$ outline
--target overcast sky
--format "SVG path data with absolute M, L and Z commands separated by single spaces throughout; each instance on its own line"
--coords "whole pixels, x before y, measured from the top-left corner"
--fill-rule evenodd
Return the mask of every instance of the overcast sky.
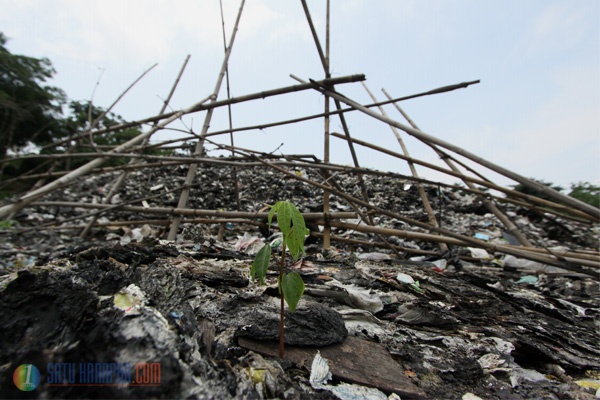
M 600 3 L 596 0 L 487 0 L 400 1 L 331 0 L 331 69 L 333 77 L 365 73 L 367 86 L 382 100 L 384 87 L 394 98 L 456 83 L 480 79 L 482 83 L 453 92 L 402 102 L 402 106 L 422 130 L 522 175 L 567 186 L 580 180 L 600 184 Z M 132 81 L 155 63 L 159 63 L 113 110 L 129 121 L 157 115 L 187 54 L 192 56 L 170 106 L 175 110 L 185 108 L 208 96 L 213 91 L 224 53 L 218 0 L 51 0 L 0 0 L 0 29 L 9 39 L 7 47 L 12 53 L 49 58 L 58 72 L 52 84 L 65 90 L 70 99 L 89 100 L 99 78 L 93 101 L 96 105 L 107 108 Z M 230 61 L 231 95 L 236 96 L 297 84 L 288 74 L 320 80 L 324 75 L 300 1 L 247 0 Z M 283 142 L 283 153 L 323 155 L 323 120 L 235 134 L 236 145 L 271 152 Z M 237 105 L 232 107 L 234 127 L 272 122 L 323 112 L 323 99 L 318 92 L 310 91 Z M 347 115 L 352 136 L 400 152 L 401 150 L 389 127 L 357 111 Z M 361 148 L 357 155 L 362 166 L 410 174 L 406 162 Z M 405 139 L 411 156 L 442 165 L 439 158 L 427 147 L 412 138 Z M 325 1 L 307 1 L 322 42 L 325 43 Z M 364 104 L 372 102 L 360 83 L 336 86 L 338 91 Z M 352 164 L 346 143 L 332 137 L 332 163 Z M 229 39 L 240 2 L 236 0 L 223 0 L 226 32 Z M 229 125 L 225 108 L 216 111 L 209 131 L 225 129 Z M 185 116 L 182 124 L 200 133 L 204 114 Z M 502 185 L 514 182 L 481 169 L 484 174 Z M 392 119 L 406 123 L 391 105 L 385 110 Z M 438 174 L 419 168 L 420 176 L 441 180 Z M 330 130 L 343 132 L 338 118 L 333 118 Z M 174 137 L 175 132 L 163 132 L 158 138 Z M 224 84 L 218 98 L 227 97 Z M 216 139 L 228 144 L 228 135 Z M 451 176 L 443 181 L 457 182 Z

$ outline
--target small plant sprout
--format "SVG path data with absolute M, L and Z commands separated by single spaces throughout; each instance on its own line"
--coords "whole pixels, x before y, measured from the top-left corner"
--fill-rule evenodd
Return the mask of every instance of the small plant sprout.
M 300 275 L 293 272 L 284 274 L 284 265 L 287 248 L 295 262 L 304 252 L 304 240 L 310 231 L 306 228 L 304 218 L 297 208 L 291 203 L 287 201 L 278 201 L 271 209 L 268 215 L 268 226 L 270 228 L 273 216 L 277 213 L 278 224 L 283 236 L 279 266 L 278 286 L 280 295 L 279 358 L 283 358 L 284 354 L 284 300 L 288 305 L 289 309 L 294 312 L 304 292 L 304 283 Z M 259 281 L 261 285 L 265 285 L 265 279 L 272 254 L 271 246 L 267 244 L 257 253 L 251 269 L 251 277 Z

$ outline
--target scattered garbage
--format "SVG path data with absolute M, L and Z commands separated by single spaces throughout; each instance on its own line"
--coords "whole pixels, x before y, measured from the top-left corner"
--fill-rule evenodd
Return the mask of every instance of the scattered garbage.
M 476 232 L 489 236 L 489 248 L 455 247 L 452 254 L 442 254 L 434 243 L 404 237 L 386 236 L 397 251 L 373 245 L 378 238 L 357 230 L 369 226 L 364 220 L 354 219 L 354 229 L 332 227 L 332 234 L 348 240 L 325 251 L 320 241 L 308 247 L 306 256 L 290 268 L 302 275 L 306 283 L 305 295 L 295 313 L 286 313 L 286 354 L 283 361 L 277 358 L 279 296 L 275 274 L 266 276 L 268 287 L 259 287 L 248 279 L 253 254 L 265 245 L 278 246 L 278 231 L 267 240 L 256 224 L 237 221 L 211 224 L 184 223 L 178 241 L 162 241 L 161 224 L 144 221 L 157 215 L 118 209 L 100 218 L 91 238 L 81 239 L 68 228 L 72 219 L 90 210 L 43 205 L 28 207 L 18 225 L 2 231 L 0 243 L 0 366 L 0 386 L 7 397 L 19 397 L 11 372 L 19 365 L 73 362 L 153 360 L 161 364 L 161 388 L 50 387 L 42 380 L 37 398 L 90 397 L 218 398 L 330 398 L 334 396 L 378 396 L 382 398 L 517 398 L 585 398 L 597 394 L 600 369 L 597 322 L 600 317 L 600 289 L 594 277 L 494 251 L 504 234 L 491 214 L 476 214 L 477 200 L 445 189 L 442 226 L 472 238 Z M 280 185 L 278 176 L 250 168 L 237 170 L 243 185 L 242 210 L 253 213 L 274 200 L 273 185 L 278 189 L 278 195 L 301 204 L 316 196 L 311 186 L 288 181 Z M 123 187 L 121 201 L 146 198 L 148 209 L 163 205 L 176 206 L 176 200 L 164 193 L 184 176 L 177 167 L 170 167 L 147 174 L 130 173 L 134 185 Z M 408 217 L 421 218 L 423 214 L 415 184 L 403 191 L 405 182 L 390 182 L 381 177 L 365 176 L 374 203 L 383 208 L 402 211 Z M 210 165 L 201 171 L 209 189 L 190 198 L 189 206 L 199 209 L 235 209 L 233 191 L 221 178 L 229 175 L 225 168 Z M 105 192 L 92 189 L 106 187 L 118 174 L 107 172 L 73 184 L 69 191 L 49 194 L 43 201 L 77 201 L 91 193 L 102 203 Z M 566 235 L 559 241 L 546 236 L 515 208 L 511 217 L 537 242 L 565 256 L 589 239 Z M 380 216 L 376 227 L 424 232 L 397 219 Z M 318 350 L 329 371 L 317 378 L 310 366 Z M 334 195 L 331 212 L 353 210 Z M 338 175 L 341 186 L 354 190 L 354 178 Z M 52 222 L 52 229 L 32 229 L 44 222 Z M 216 240 L 220 226 L 226 226 L 222 242 Z M 577 221 L 562 223 L 576 233 Z M 314 171 L 307 168 L 300 176 L 312 178 Z M 160 202 L 149 197 L 163 194 Z M 153 187 L 141 184 L 151 179 Z M 19 228 L 32 230 L 20 235 Z

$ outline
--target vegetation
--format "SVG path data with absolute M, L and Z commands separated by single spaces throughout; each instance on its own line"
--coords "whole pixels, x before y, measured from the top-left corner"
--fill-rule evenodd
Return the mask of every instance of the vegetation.
M 596 207 L 600 209 L 600 186 L 591 184 L 590 182 L 580 182 L 571 184 L 571 189 L 569 196 Z M 512 186 L 515 190 L 522 193 L 539 197 L 547 200 L 554 201 L 553 199 L 539 192 L 521 184 Z M 555 184 L 534 179 L 535 181 L 551 188 L 557 191 L 563 191 L 563 188 Z
M 50 61 L 45 58 L 40 59 L 19 55 L 13 55 L 5 47 L 7 39 L 0 31 L 0 157 L 6 155 L 8 149 L 24 146 L 29 142 L 37 144 L 43 144 L 66 135 L 62 119 L 62 106 L 66 100 L 66 96 L 62 90 L 45 84 L 55 73 Z
M 283 235 L 279 265 L 278 286 L 281 300 L 280 313 L 280 330 L 279 357 L 283 359 L 284 351 L 284 300 L 290 309 L 294 313 L 304 292 L 304 283 L 300 275 L 293 272 L 284 274 L 284 265 L 287 248 L 296 262 L 304 251 L 304 241 L 309 232 L 305 225 L 304 217 L 292 203 L 285 201 L 280 201 L 271 207 L 268 217 L 268 226 L 270 227 L 274 214 L 277 213 L 277 219 L 279 227 Z M 266 284 L 265 279 L 272 254 L 271 246 L 267 244 L 257 254 L 251 269 L 251 277 L 259 281 L 262 285 Z
M 135 126 L 102 135 L 86 136 L 82 139 L 75 139 L 81 134 L 87 132 L 95 122 L 94 128 L 102 129 L 126 122 L 123 118 L 100 107 L 96 107 L 88 101 L 69 100 L 62 90 L 46 84 L 56 72 L 47 58 L 36 58 L 13 54 L 6 48 L 7 39 L 0 31 L 0 159 L 5 158 L 11 150 L 16 152 L 31 144 L 44 154 L 61 153 L 67 152 L 73 154 L 85 152 L 105 151 L 133 138 L 141 133 L 141 127 Z M 61 159 L 60 163 L 37 159 L 18 159 L 6 161 L 0 164 L 0 181 L 19 176 L 29 171 L 72 169 L 90 161 L 93 157 L 78 157 L 70 159 Z M 105 164 L 112 166 L 128 163 L 128 158 L 109 158 Z M 11 191 L 20 191 L 26 189 L 24 181 L 11 185 Z M 144 153 L 156 155 L 167 155 L 171 153 L 154 149 Z M 3 188 L 2 197 L 11 194 Z
M 593 206 L 600 208 L 600 186 L 592 184 L 588 182 L 579 182 L 571 185 L 571 191 L 568 195 Z

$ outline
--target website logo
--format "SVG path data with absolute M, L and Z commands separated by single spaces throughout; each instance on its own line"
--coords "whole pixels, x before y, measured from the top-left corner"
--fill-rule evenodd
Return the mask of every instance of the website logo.
M 23 364 L 16 368 L 13 374 L 13 381 L 17 388 L 22 391 L 30 391 L 35 390 L 38 386 L 40 382 L 40 372 L 34 365 L 30 364 Z

